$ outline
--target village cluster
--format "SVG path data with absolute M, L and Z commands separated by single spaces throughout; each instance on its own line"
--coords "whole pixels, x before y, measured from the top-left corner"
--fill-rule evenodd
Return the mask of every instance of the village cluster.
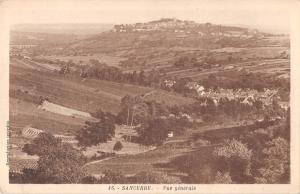
M 258 100 L 262 101 L 265 106 L 270 105 L 274 99 L 280 101 L 280 96 L 276 95 L 278 94 L 278 90 L 276 89 L 270 89 L 266 88 L 265 87 L 263 91 L 259 91 L 252 89 L 226 89 L 222 88 L 212 89 L 211 88 L 207 89 L 199 83 L 193 81 L 187 83 L 186 86 L 188 88 L 192 91 L 194 91 L 197 93 L 198 97 L 209 98 L 213 99 L 214 102 L 217 106 L 219 101 L 222 98 L 226 98 L 229 100 L 239 99 L 243 99 L 241 103 L 246 104 L 252 105 L 254 100 Z M 176 82 L 175 80 L 165 80 L 164 82 L 164 86 L 168 88 L 172 88 Z M 281 104 L 282 108 L 286 109 L 287 111 L 288 106 L 285 104 Z

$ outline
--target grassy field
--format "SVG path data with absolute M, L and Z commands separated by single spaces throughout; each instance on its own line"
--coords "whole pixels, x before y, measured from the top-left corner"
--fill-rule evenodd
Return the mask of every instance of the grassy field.
M 29 125 L 35 128 L 41 129 L 47 132 L 54 134 L 74 134 L 78 130 L 84 126 L 85 120 L 78 118 L 74 118 L 67 116 L 60 115 L 46 111 L 40 110 L 36 104 L 30 103 L 22 100 L 11 98 L 10 101 L 10 124 L 13 126 L 17 126 L 16 130 L 19 131 L 24 127 Z M 14 127 L 11 128 L 14 129 Z
M 14 86 L 21 86 L 27 90 L 31 90 L 34 96 L 38 97 L 40 96 L 48 98 L 51 102 L 68 107 L 92 113 L 96 111 L 97 109 L 102 108 L 103 110 L 110 111 L 115 113 L 119 111 L 119 106 L 120 100 L 124 94 L 124 92 L 116 92 L 112 87 L 112 90 L 109 89 L 110 84 L 108 85 L 104 82 L 100 84 L 98 83 L 98 87 L 92 87 L 87 83 L 83 80 L 79 79 L 75 82 L 71 79 L 67 79 L 59 75 L 33 71 L 26 69 L 15 68 L 11 68 L 10 79 L 10 90 L 14 90 Z M 133 94 L 138 94 L 136 93 L 130 93 Z

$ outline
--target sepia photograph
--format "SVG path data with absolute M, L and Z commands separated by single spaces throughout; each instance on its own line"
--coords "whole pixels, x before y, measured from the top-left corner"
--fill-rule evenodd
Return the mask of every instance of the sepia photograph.
M 291 147 L 299 148 L 299 139 L 299 128 L 293 128 L 291 123 L 292 95 L 291 72 L 292 44 L 291 6 L 295 4 L 279 1 L 271 1 L 265 4 L 236 1 L 190 1 L 176 0 L 74 1 L 68 0 L 56 1 L 2 1 L 8 17 L 3 17 L 8 24 L 7 57 L 8 109 L 3 138 L 5 155 L 1 155 L 8 168 L 8 184 L 16 187 L 20 185 L 75 184 L 83 188 L 87 185 L 113 185 L 105 188 L 109 192 L 139 191 L 158 192 L 151 184 L 170 185 L 159 188 L 164 192 L 201 192 L 194 185 L 262 185 L 290 185 L 300 180 L 292 180 L 292 172 L 291 165 L 293 156 L 297 162 L 299 154 L 292 155 Z

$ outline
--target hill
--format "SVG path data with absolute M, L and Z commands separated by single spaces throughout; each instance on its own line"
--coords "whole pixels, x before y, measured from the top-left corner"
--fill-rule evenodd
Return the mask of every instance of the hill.
M 263 62 L 266 59 L 284 59 L 288 57 L 289 53 L 289 37 L 285 35 L 274 35 L 247 28 L 219 25 L 207 23 L 199 24 L 192 21 L 185 21 L 165 18 L 160 20 L 143 23 L 115 25 L 113 31 L 103 32 L 85 39 L 77 40 L 67 45 L 61 49 L 53 49 L 46 58 L 53 58 L 54 54 L 57 59 L 68 61 L 67 59 L 79 57 L 82 62 L 88 64 L 90 59 L 96 59 L 110 66 L 116 66 L 125 71 L 130 71 L 139 70 L 150 71 L 154 69 L 169 73 L 184 70 L 188 70 L 201 75 L 203 70 L 212 69 L 216 66 L 221 69 L 232 66 L 236 63 L 248 63 L 259 61 Z M 237 64 L 237 68 L 246 66 Z M 185 75 L 177 75 L 180 77 L 185 77 Z
M 21 43 L 26 44 L 29 42 L 37 44 L 28 50 L 33 56 L 38 56 L 47 60 L 67 62 L 71 60 L 77 64 L 84 65 L 91 65 L 91 60 L 96 60 L 109 66 L 114 66 L 119 68 L 125 72 L 130 72 L 143 70 L 147 72 L 154 69 L 167 74 L 172 78 L 192 78 L 197 80 L 217 71 L 235 68 L 238 70 L 245 69 L 251 71 L 261 70 L 269 73 L 276 74 L 279 66 L 282 66 L 281 71 L 279 76 L 288 77 L 286 74 L 289 56 L 289 36 L 285 35 L 271 34 L 248 28 L 231 26 L 219 25 L 208 23 L 199 23 L 171 18 L 164 18 L 160 20 L 143 23 L 114 25 L 113 30 L 102 32 L 96 35 L 91 35 L 86 38 L 80 37 L 75 35 L 34 33 L 24 32 L 12 33 L 11 43 Z M 273 71 L 264 71 L 270 67 L 262 68 L 261 64 L 270 64 L 265 60 L 277 60 L 278 58 L 284 62 L 272 67 Z

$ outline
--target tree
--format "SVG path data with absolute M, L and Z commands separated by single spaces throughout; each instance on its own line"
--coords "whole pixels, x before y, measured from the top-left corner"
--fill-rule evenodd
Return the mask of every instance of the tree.
M 101 110 L 103 109 L 99 109 L 94 113 L 92 113 L 92 116 L 101 120 L 108 120 L 112 123 L 115 123 L 116 119 L 116 116 L 109 112 L 105 112 Z
M 145 73 L 143 70 L 141 72 L 140 70 L 139 77 L 139 84 L 141 85 L 145 85 L 146 78 Z
M 126 125 L 129 125 L 131 122 L 131 126 L 133 124 L 134 114 L 135 109 L 140 106 L 138 104 L 142 103 L 142 99 L 138 96 L 132 97 L 134 96 L 126 95 L 121 100 L 121 108 L 122 108 L 119 114 L 118 115 L 118 121 L 119 119 L 120 123 L 125 122 L 124 119 L 124 114 L 126 114 Z M 131 114 L 131 119 L 130 117 Z
M 173 86 L 174 91 L 180 93 L 187 93 L 189 92 L 189 88 L 186 86 L 189 80 L 184 78 L 180 78 L 182 79 L 177 80 L 175 84 Z
M 141 127 L 137 128 L 137 131 L 139 135 L 139 139 L 140 143 L 147 145 L 151 145 L 156 144 L 158 145 L 162 143 L 167 137 L 170 130 L 169 126 L 166 120 L 159 118 L 151 118 L 141 125 Z
M 248 181 L 250 176 L 251 176 L 251 159 L 253 154 L 251 150 L 244 144 L 237 140 L 233 139 L 231 140 L 226 140 L 224 145 L 215 149 L 214 151 L 214 155 L 218 157 L 226 163 L 227 165 L 228 170 L 233 181 L 238 183 L 242 183 Z
M 168 125 L 169 125 L 169 128 L 173 130 L 172 131 L 176 134 L 174 135 L 182 135 L 186 129 L 187 128 L 193 127 L 192 126 L 192 122 L 189 121 L 187 117 L 183 116 L 182 116 L 178 118 L 174 117 L 171 117 L 166 120 Z
M 216 89 L 218 87 L 222 87 L 222 86 L 217 77 L 215 74 L 210 74 L 206 80 L 205 78 L 202 82 L 202 84 L 203 84 L 205 88 L 211 88 Z
M 132 111 L 131 126 L 134 124 L 142 123 L 144 120 L 148 118 L 149 114 L 149 108 L 147 104 L 145 103 L 138 103 L 133 106 Z
M 129 80 L 133 83 L 137 83 L 139 80 L 139 76 L 136 71 L 134 71 L 131 76 L 131 80 Z
M 119 141 L 117 141 L 114 146 L 113 149 L 113 150 L 118 151 L 120 151 L 123 147 L 122 143 Z
M 289 151 L 289 142 L 284 139 L 285 138 L 278 137 L 267 143 L 267 148 L 263 149 L 263 153 L 267 156 L 263 159 L 263 166 L 259 169 L 260 175 L 261 176 L 255 177 L 257 183 L 271 184 L 278 183 L 288 183 L 289 181 L 290 168 Z
M 24 146 L 23 151 L 31 155 L 35 155 L 39 156 L 38 165 L 37 169 L 35 170 L 26 171 L 27 179 L 31 179 L 26 182 L 37 183 L 79 183 L 84 176 L 84 172 L 82 168 L 85 162 L 85 158 L 82 153 L 77 150 L 70 145 L 63 143 L 57 138 L 56 138 L 50 134 L 42 133 L 31 143 Z M 29 178 L 34 175 L 35 179 Z
M 93 65 L 97 65 L 95 66 L 99 65 L 100 65 L 100 64 L 99 60 L 95 59 L 90 59 L 89 62 Z
M 127 111 L 126 125 L 130 124 L 129 123 L 129 119 L 130 109 L 132 105 L 134 102 L 134 100 L 132 96 L 128 95 L 124 96 L 121 100 L 121 107 L 122 109 L 121 112 L 119 113 L 125 112 L 123 111 L 122 110 L 123 110 L 126 109 Z M 119 116 L 120 118 L 120 115 Z
M 68 60 L 67 64 L 71 66 L 75 65 L 75 64 L 71 58 L 70 60 Z
M 112 138 L 115 134 L 115 127 L 113 122 L 109 119 L 103 119 L 98 122 L 87 122 L 87 125 L 83 128 L 77 132 L 76 137 L 79 146 L 87 147 L 99 144 L 100 143 L 104 143 L 112 139 Z
M 22 150 L 26 153 L 30 155 L 41 155 L 45 153 L 50 149 L 55 149 L 52 147 L 54 147 L 61 144 L 61 140 L 48 133 L 40 133 L 38 137 L 33 140 L 32 143 L 28 144 L 25 144 Z

